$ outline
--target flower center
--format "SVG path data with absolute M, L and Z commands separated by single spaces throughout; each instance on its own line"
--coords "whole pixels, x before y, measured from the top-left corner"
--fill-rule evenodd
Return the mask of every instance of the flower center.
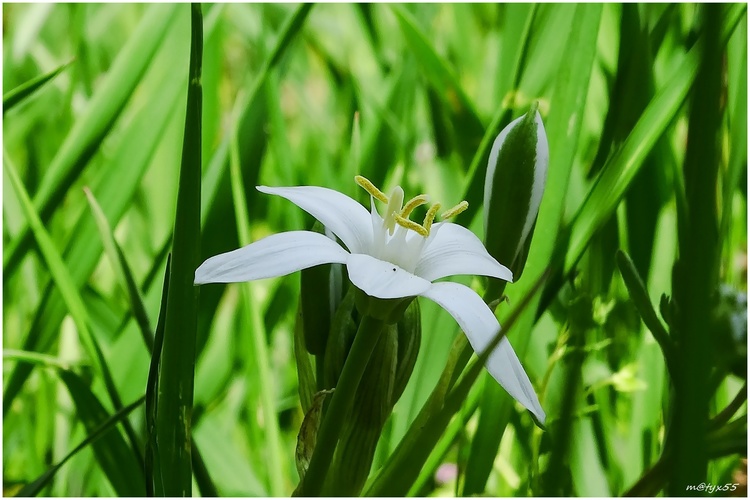
M 397 225 L 412 230 L 424 238 L 428 238 L 433 223 L 441 206 L 439 202 L 431 205 L 426 214 L 422 224 L 413 221 L 408 218 L 414 209 L 429 202 L 429 197 L 425 194 L 421 194 L 412 198 L 403 205 L 404 193 L 402 187 L 396 186 L 391 192 L 391 196 L 387 196 L 365 177 L 359 175 L 355 177 L 355 182 L 377 200 L 387 205 L 386 212 L 384 216 L 384 225 L 392 236 Z M 440 214 L 440 219 L 446 220 L 459 214 L 468 208 L 468 201 L 463 201 Z

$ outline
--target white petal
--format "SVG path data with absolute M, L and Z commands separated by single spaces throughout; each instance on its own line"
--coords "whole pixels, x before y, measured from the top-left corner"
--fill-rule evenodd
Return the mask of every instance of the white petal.
M 258 186 L 257 188 L 260 192 L 277 195 L 287 199 L 313 216 L 340 238 L 351 253 L 362 253 L 368 250 L 372 242 L 371 226 L 371 216 L 362 205 L 340 192 L 327 188 L 312 186 L 286 187 L 274 187 Z
M 208 258 L 195 272 L 195 284 L 240 282 L 286 275 L 299 270 L 327 263 L 345 263 L 349 255 L 340 245 L 322 234 L 306 231 L 292 231 L 269 236 L 239 249 Z
M 406 271 L 394 264 L 363 254 L 353 254 L 347 261 L 347 266 L 349 277 L 352 283 L 370 296 L 385 299 L 417 296 L 421 294 L 431 286 L 430 282 Z
M 448 276 L 464 274 L 490 276 L 512 282 L 512 274 L 510 270 L 496 261 L 487 251 L 481 241 L 469 230 L 459 225 L 452 223 L 439 223 L 432 228 L 432 232 L 415 270 L 415 274 L 431 281 Z
M 448 311 L 455 319 L 466 335 L 475 352 L 480 353 L 488 347 L 501 328 L 494 315 L 478 295 L 466 286 L 449 282 L 441 282 L 433 284 L 422 296 L 429 298 Z M 530 381 L 507 339 L 504 338 L 491 354 L 486 364 L 488 371 L 508 393 L 526 408 L 531 411 L 540 422 L 544 423 L 545 415 Z

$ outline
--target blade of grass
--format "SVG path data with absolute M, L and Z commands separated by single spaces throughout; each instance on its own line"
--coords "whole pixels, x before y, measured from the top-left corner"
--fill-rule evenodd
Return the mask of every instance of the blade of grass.
M 729 237 L 732 218 L 732 205 L 734 198 L 734 194 L 739 185 L 743 167 L 747 162 L 747 42 L 747 21 L 741 23 L 729 43 L 728 52 L 728 75 L 730 79 L 728 83 L 728 106 L 730 142 L 729 161 L 727 172 L 722 178 L 722 204 L 720 234 L 722 241 L 727 242 L 725 252 L 729 255 L 731 238 Z
M 678 336 L 680 348 L 676 372 L 673 379 L 675 390 L 674 404 L 667 428 L 668 436 L 665 447 L 673 448 L 675 460 L 670 469 L 668 493 L 673 496 L 686 494 L 686 486 L 704 482 L 707 478 L 708 456 L 706 442 L 710 400 L 713 392 L 709 386 L 715 341 L 712 335 L 711 316 L 713 312 L 712 299 L 718 286 L 720 252 L 717 189 L 721 153 L 720 138 L 724 96 L 722 64 L 726 40 L 722 40 L 725 10 L 724 5 L 702 5 L 702 18 L 703 44 L 698 55 L 698 69 L 695 77 L 691 79 L 691 104 L 684 166 L 685 190 L 689 208 L 686 222 L 679 229 L 679 259 L 673 267 L 673 280 L 674 298 L 678 308 L 673 328 Z
M 583 109 L 589 87 L 588 83 L 595 59 L 598 30 L 602 8 L 588 7 L 576 7 L 576 18 L 581 24 L 570 34 L 566 51 L 566 61 L 571 61 L 571 65 L 563 65 L 552 101 L 552 109 L 547 126 L 550 149 L 550 164 L 549 177 L 525 272 L 533 277 L 546 267 L 551 256 L 564 205 L 568 182 L 583 117 Z M 472 443 L 472 453 L 468 463 L 464 494 L 476 494 L 483 491 L 492 468 L 500 441 L 511 414 L 513 402 L 507 395 L 503 395 L 492 379 L 485 377 L 488 388 L 480 410 L 479 427 Z M 521 319 L 517 329 L 523 340 L 516 345 L 517 354 L 522 361 L 529 344 L 529 332 L 534 321 L 533 312 L 538 307 L 534 303 Z M 517 293 L 521 294 L 529 290 L 524 286 L 535 282 L 523 280 L 509 289 L 510 294 L 516 287 L 520 288 Z
M 27 220 L 47 266 L 75 323 L 81 341 L 92 361 L 97 372 L 102 376 L 105 387 L 114 407 L 119 411 L 123 406 L 106 360 L 97 340 L 90 330 L 86 308 L 66 266 L 35 210 L 29 196 L 9 159 L 6 154 L 4 158 L 4 164 L 8 177 L 16 192 Z M 127 420 L 123 423 L 131 445 L 131 451 L 141 469 L 143 463 L 133 428 Z M 123 469 L 136 479 L 139 467 L 134 470 Z
M 661 348 L 670 373 L 674 375 L 675 361 L 675 346 L 673 341 L 659 319 L 652 305 L 646 288 L 633 262 L 627 254 L 619 249 L 616 255 L 617 264 L 629 293 L 644 323 L 652 333 L 652 334 Z
M 569 243 L 565 258 L 564 273 L 568 274 L 581 257 L 593 234 L 611 215 L 637 173 L 654 145 L 672 122 L 687 96 L 688 92 L 698 73 L 699 59 L 703 44 L 702 41 L 695 44 L 665 87 L 659 91 L 649 104 L 617 154 L 608 161 L 573 219 Z M 735 5 L 730 11 L 722 27 L 721 42 L 723 46 L 734 31 L 746 10 L 747 5 Z
M 391 9 L 397 19 L 399 26 L 409 48 L 424 71 L 434 89 L 438 92 L 447 107 L 451 112 L 455 133 L 460 139 L 457 145 L 465 166 L 469 164 L 483 133 L 483 126 L 473 104 L 464 91 L 455 73 L 446 60 L 437 53 L 429 39 L 418 26 L 415 18 L 403 6 L 392 4 Z
M 249 370 L 249 384 L 257 384 L 260 392 L 260 403 L 266 434 L 267 442 L 265 447 L 269 476 L 268 488 L 270 496 L 280 496 L 284 494 L 284 481 L 286 465 L 281 456 L 282 444 L 279 430 L 272 370 L 269 364 L 270 357 L 266 340 L 267 336 L 258 305 L 257 296 L 253 282 L 241 284 L 242 293 L 252 329 L 253 348 L 256 359 L 254 364 L 248 364 L 255 369 Z M 249 232 L 250 222 L 241 170 L 237 131 L 237 120 L 230 144 L 230 174 L 233 200 L 235 209 L 237 230 L 241 246 L 252 243 Z M 257 405 L 253 400 L 249 406 L 249 412 Z
M 40 90 L 49 82 L 64 70 L 71 65 L 73 61 L 70 61 L 49 72 L 34 78 L 3 94 L 3 115 L 19 104 L 30 97 L 36 92 Z
M 55 475 L 60 469 L 64 465 L 79 452 L 90 445 L 99 443 L 100 439 L 106 436 L 111 436 L 110 431 L 114 431 L 114 426 L 119 422 L 125 420 L 129 414 L 143 403 L 145 398 L 142 397 L 119 410 L 106 420 L 90 431 L 88 436 L 59 462 L 53 466 L 37 479 L 20 490 L 15 496 L 18 497 L 32 497 L 36 496 L 53 480 Z
M 3 358 L 26 363 L 30 363 L 57 370 L 60 378 L 66 386 L 76 408 L 76 414 L 84 424 L 89 435 L 84 443 L 93 444 L 95 454 L 106 476 L 119 495 L 140 495 L 144 492 L 136 478 L 126 475 L 127 470 L 138 470 L 137 464 L 128 446 L 120 433 L 116 428 L 117 419 L 113 420 L 117 414 L 110 417 L 82 377 L 72 370 L 70 363 L 61 361 L 51 356 L 30 352 L 11 350 L 4 350 Z M 71 454 L 30 483 L 14 496 L 35 496 L 49 483 L 59 469 L 72 455 Z M 107 429 L 108 433 L 98 434 L 100 425 L 109 422 Z M 97 440 L 104 437 L 102 443 Z
M 483 377 L 484 388 L 477 430 L 471 442 L 464 478 L 462 496 L 476 495 L 484 491 L 486 483 L 493 468 L 498 448 L 513 407 L 513 401 L 487 373 Z M 466 192 L 466 196 L 478 201 L 482 195 L 482 179 L 484 179 L 490 147 L 502 125 L 507 125 L 511 118 L 511 108 L 504 102 L 497 112 L 487 129 L 469 170 Z M 517 89 L 521 78 L 521 72 L 528 49 L 531 28 L 538 8 L 534 3 L 528 12 L 521 40 L 515 60 L 511 90 Z M 466 214 L 465 223 L 470 223 L 472 214 Z M 473 203 L 475 212 L 480 203 Z
M 171 254 L 168 255 L 163 282 L 159 314 L 155 331 L 153 348 L 150 360 L 145 399 L 145 413 L 146 431 L 145 458 L 146 494 L 150 497 L 155 495 L 164 496 L 164 488 L 161 474 L 159 470 L 159 461 L 154 459 L 159 455 L 156 438 L 156 420 L 158 401 L 158 378 L 163 344 L 171 268 Z
M 48 169 L 34 197 L 34 206 L 45 223 L 98 148 L 120 114 L 148 66 L 175 16 L 176 9 L 174 5 L 153 5 L 146 12 L 140 25 L 120 52 L 102 85 L 94 95 L 83 116 L 78 119 Z M 4 281 L 12 273 L 27 250 L 32 237 L 29 226 L 23 226 L 18 235 L 5 250 L 3 263 Z
M 12 349 L 4 349 L 2 353 L 3 359 L 16 361 L 64 370 L 70 370 L 74 365 L 73 363 L 61 360 L 53 356 L 34 352 Z
M 190 496 L 192 491 L 191 454 L 191 421 L 196 349 L 198 292 L 193 283 L 195 270 L 199 262 L 201 171 L 201 131 L 202 101 L 201 78 L 203 35 L 203 22 L 200 4 L 191 4 L 191 34 L 186 117 L 172 251 L 172 268 L 170 273 L 163 346 L 161 356 L 158 387 L 159 391 L 156 420 L 156 438 L 159 445 L 158 458 L 165 496 Z
M 148 316 L 146 312 L 145 306 L 129 265 L 121 248 L 117 242 L 104 212 L 89 188 L 83 188 L 95 219 L 105 251 L 117 275 L 119 284 L 128 295 L 133 315 L 138 325 L 145 344 L 149 352 L 153 352 L 153 338 Z
M 501 130 L 510 123 L 513 106 L 513 102 L 503 100 L 491 120 L 473 157 L 466 176 L 467 180 L 464 189 L 464 194 L 461 199 L 470 201 L 469 208 L 457 216 L 455 222 L 468 227 L 481 206 L 481 202 L 483 194 L 483 187 L 490 150 L 495 139 Z M 518 51 L 515 56 L 512 74 L 512 83 L 511 92 L 517 89 L 520 83 L 530 47 L 532 28 L 538 11 L 538 4 L 532 4 L 525 22 Z
M 124 134 L 122 141 L 114 154 L 112 162 L 106 172 L 92 183 L 92 190 L 102 202 L 102 209 L 109 220 L 116 224 L 127 210 L 148 166 L 177 103 L 179 79 L 168 79 L 149 100 Z M 77 287 L 82 287 L 93 271 L 100 256 L 102 248 L 97 237 L 96 225 L 89 215 L 82 211 L 75 225 L 64 253 L 65 261 Z M 47 351 L 58 333 L 60 323 L 66 314 L 65 304 L 57 290 L 50 285 L 46 288 L 23 346 L 25 350 Z M 8 378 L 3 400 L 3 414 L 7 412 L 31 372 L 32 367 L 24 365 L 15 367 Z M 5 272 L 4 279 L 9 275 Z

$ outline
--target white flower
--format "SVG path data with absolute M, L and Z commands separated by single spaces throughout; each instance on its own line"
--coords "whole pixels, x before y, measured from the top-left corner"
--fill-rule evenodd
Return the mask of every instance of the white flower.
M 369 296 L 381 299 L 393 299 L 421 296 L 434 301 L 452 315 L 465 333 L 476 352 L 482 352 L 501 329 L 497 319 L 480 297 L 469 287 L 451 282 L 433 282 L 444 277 L 463 274 L 488 276 L 511 281 L 512 273 L 489 255 L 481 242 L 472 232 L 457 224 L 446 222 L 432 223 L 441 205 L 433 204 L 421 226 L 408 218 L 414 208 L 428 202 L 426 195 L 419 195 L 403 205 L 404 191 L 397 185 L 388 197 L 372 185 L 368 180 L 358 176 L 356 182 L 371 194 L 371 212 L 346 195 L 327 188 L 309 186 L 274 188 L 258 186 L 259 191 L 285 198 L 315 217 L 339 238 L 346 248 L 321 234 L 308 231 L 292 231 L 269 236 L 242 248 L 209 258 L 195 271 L 195 284 L 240 282 L 280 276 L 321 264 L 338 263 L 346 265 L 350 281 Z M 532 412 L 540 422 L 544 422 L 545 415 L 526 373 L 507 339 L 503 339 L 487 360 L 486 368 L 511 396 Z M 442 214 L 441 218 L 446 219 L 465 209 L 468 204 L 463 203 Z M 384 219 L 375 209 L 375 198 L 387 205 Z

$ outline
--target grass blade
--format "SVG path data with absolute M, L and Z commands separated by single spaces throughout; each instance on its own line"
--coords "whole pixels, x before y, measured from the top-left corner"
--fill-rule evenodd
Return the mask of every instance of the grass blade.
M 142 397 L 132 403 L 122 408 L 89 432 L 87 438 L 78 445 L 59 462 L 49 469 L 42 475 L 33 482 L 28 484 L 15 495 L 17 497 L 33 497 L 39 494 L 54 478 L 59 469 L 79 452 L 90 445 L 97 445 L 101 438 L 113 436 L 114 427 L 117 423 L 126 419 L 129 414 L 143 403 L 145 398 Z M 112 443 L 101 443 L 107 448 Z
M 270 496 L 281 496 L 284 492 L 285 463 L 282 458 L 281 451 L 283 447 L 280 436 L 274 393 L 273 373 L 269 364 L 270 355 L 268 350 L 266 330 L 263 323 L 254 284 L 250 282 L 241 284 L 244 300 L 252 331 L 253 350 L 257 363 L 251 364 L 249 385 L 257 383 L 260 394 L 260 406 L 263 413 L 267 443 L 265 449 L 268 462 L 269 482 L 268 487 Z M 241 247 L 252 243 L 249 232 L 250 223 L 241 170 L 237 131 L 236 125 L 230 144 L 230 173 L 232 192 L 235 209 L 237 230 Z M 257 404 L 254 400 L 250 406 L 249 411 Z
M 16 192 L 27 220 L 45 261 L 72 317 L 78 330 L 80 340 L 86 349 L 93 362 L 97 372 L 101 375 L 108 394 L 116 410 L 122 409 L 122 403 L 104 355 L 89 327 L 88 316 L 84 303 L 62 258 L 44 227 L 18 175 L 5 154 L 5 166 L 8 177 Z M 142 460 L 132 426 L 126 421 L 124 425 L 129 438 L 131 442 L 132 452 L 141 466 L 135 470 L 142 468 Z M 137 477 L 133 470 L 132 477 Z
M 471 161 L 467 174 L 467 179 L 464 190 L 464 194 L 461 199 L 471 201 L 467 210 L 457 216 L 456 222 L 463 225 L 468 226 L 479 209 L 483 191 L 483 184 L 486 174 L 487 163 L 492 144 L 499 133 L 510 122 L 513 101 L 501 103 L 491 121 L 485 130 L 483 137 Z M 511 92 L 518 88 L 528 53 L 531 39 L 531 29 L 538 11 L 538 4 L 532 4 L 525 22 L 518 51 L 515 55 L 515 61 L 513 67 Z
M 159 495 L 164 497 L 164 489 L 160 473 L 158 468 L 159 464 L 158 460 L 154 460 L 158 455 L 158 449 L 156 439 L 156 420 L 158 401 L 158 379 L 162 349 L 163 345 L 169 286 L 171 270 L 171 254 L 168 255 L 162 289 L 161 301 L 158 319 L 155 331 L 154 345 L 151 354 L 145 399 L 146 442 L 145 449 L 145 460 L 146 490 L 147 496 Z
M 72 64 L 72 61 L 62 65 L 55 69 L 47 73 L 38 76 L 7 92 L 3 96 L 3 115 L 41 89 L 65 69 Z
M 78 119 L 48 169 L 34 197 L 34 206 L 45 223 L 69 188 L 85 167 L 90 157 L 99 147 L 136 87 L 165 35 L 176 11 L 176 5 L 153 5 L 147 10 L 139 27 L 118 55 L 103 84 L 94 95 L 83 116 Z M 16 238 L 4 253 L 3 268 L 6 276 L 12 273 L 31 242 L 31 234 L 28 226 L 23 226 Z
M 671 468 L 668 493 L 673 496 L 685 494 L 687 485 L 705 482 L 708 471 L 708 453 L 706 442 L 710 400 L 713 392 L 710 385 L 715 342 L 711 319 L 713 308 L 712 299 L 719 283 L 719 224 L 717 210 L 717 185 L 721 161 L 720 134 L 724 94 L 722 69 L 725 41 L 721 39 L 721 30 L 726 10 L 724 5 L 702 5 L 702 27 L 704 43 L 699 54 L 698 71 L 693 79 L 686 152 L 683 168 L 688 209 L 687 219 L 678 231 L 679 239 L 679 259 L 673 267 L 673 298 L 678 306 L 673 330 L 678 337 L 680 354 L 674 379 L 675 393 L 674 405 L 667 428 L 668 436 L 665 446 L 673 449 L 675 460 Z
M 114 269 L 122 288 L 128 295 L 133 315 L 138 325 L 148 351 L 153 352 L 153 337 L 144 303 L 130 268 L 121 247 L 115 239 L 113 232 L 102 209 L 90 189 L 84 188 L 85 193 L 96 221 L 105 251 Z
M 537 276 L 546 267 L 551 256 L 567 189 L 568 179 L 575 154 L 578 136 L 583 118 L 582 110 L 586 97 L 596 49 L 596 42 L 601 13 L 601 6 L 588 5 L 576 7 L 576 17 L 580 24 L 569 37 L 565 60 L 571 63 L 563 66 L 551 104 L 558 111 L 551 114 L 547 124 L 547 130 L 550 147 L 550 163 L 549 176 L 525 272 L 530 276 Z M 472 444 L 472 453 L 468 464 L 464 495 L 483 491 L 488 476 L 492 468 L 499 444 L 512 411 L 512 400 L 488 377 L 484 377 L 488 384 L 480 411 L 479 428 Z M 528 332 L 534 322 L 535 303 L 524 313 L 516 330 L 523 340 L 515 346 L 518 356 L 523 361 L 529 340 Z M 514 288 L 521 288 L 515 293 L 524 294 L 535 280 L 524 280 L 508 289 L 510 295 Z
M 193 284 L 195 270 L 199 262 L 200 226 L 201 146 L 202 91 L 200 82 L 202 62 L 203 36 L 203 24 L 200 4 L 191 4 L 191 44 L 186 116 L 173 242 L 172 269 L 170 273 L 163 347 L 161 357 L 156 422 L 157 441 L 160 445 L 157 455 L 164 487 L 164 494 L 168 496 L 190 496 L 192 491 L 191 454 L 191 416 L 192 410 L 197 327 L 197 289 Z
M 593 234 L 612 214 L 615 208 L 640 169 L 653 146 L 673 120 L 686 98 L 689 90 L 697 75 L 703 43 L 699 42 L 690 51 L 681 65 L 674 73 L 671 80 L 651 101 L 617 154 L 605 164 L 600 175 L 578 211 L 572 224 L 569 245 L 565 258 L 564 273 L 567 274 L 580 259 Z M 721 35 L 723 47 L 744 13 L 747 6 L 739 6 L 727 16 Z
M 416 20 L 403 6 L 392 4 L 391 8 L 397 19 L 402 33 L 406 40 L 407 44 L 429 79 L 432 85 L 442 98 L 451 113 L 455 132 L 461 139 L 458 144 L 458 148 L 463 160 L 463 165 L 468 165 L 483 134 L 483 126 L 473 104 L 462 88 L 454 72 L 445 59 L 437 53 L 428 38 L 418 26 Z
M 128 208 L 143 177 L 176 105 L 180 81 L 170 78 L 149 100 L 125 133 L 105 174 L 93 181 L 91 191 L 102 201 L 101 208 L 109 220 L 116 224 Z M 82 287 L 93 271 L 100 256 L 102 248 L 97 238 L 97 229 L 95 223 L 83 210 L 75 225 L 64 253 L 65 261 L 76 286 Z M 24 349 L 44 351 L 49 348 L 58 332 L 58 328 L 66 313 L 65 304 L 57 290 L 48 285 L 39 306 L 29 333 L 24 341 Z M 24 384 L 33 367 L 20 365 L 13 370 L 8 378 L 3 400 L 3 413 L 5 414 Z M 10 273 L 5 269 L 3 280 L 7 279 Z
M 657 341 L 660 346 L 669 369 L 670 373 L 674 374 L 675 352 L 674 342 L 673 341 L 659 319 L 652 305 L 646 288 L 633 262 L 627 254 L 620 249 L 616 255 L 617 264 L 629 293 L 644 323 Z

